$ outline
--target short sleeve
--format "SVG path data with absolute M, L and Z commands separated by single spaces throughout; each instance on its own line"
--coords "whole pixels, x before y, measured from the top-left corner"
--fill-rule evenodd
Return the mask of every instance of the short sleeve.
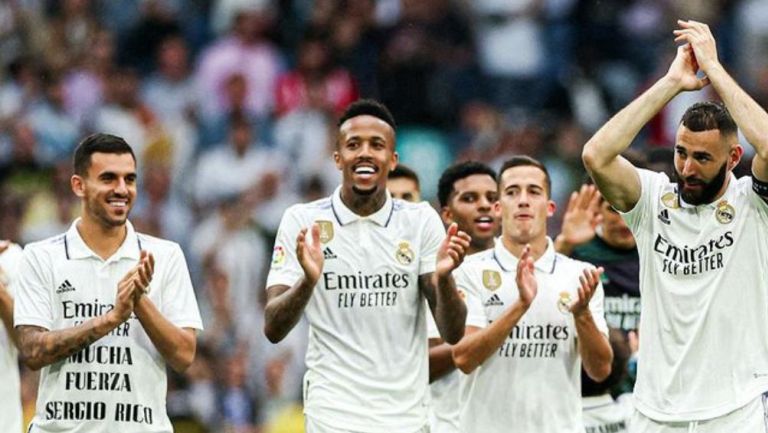
M 641 184 L 641 194 L 640 198 L 633 208 L 627 212 L 620 213 L 633 233 L 638 233 L 643 227 L 643 223 L 651 220 L 647 216 L 653 212 L 654 201 L 659 197 L 660 191 L 669 181 L 666 175 L 648 170 L 644 169 L 637 169 Z
M 163 295 L 160 310 L 167 319 L 176 326 L 185 328 L 204 329 L 185 257 L 179 246 L 174 244 L 169 256 L 165 274 L 166 278 L 162 285 Z
M 599 331 L 607 337 L 609 333 L 604 311 L 604 289 L 602 283 L 599 283 L 589 303 L 589 308 L 594 321 Z
M 42 327 L 48 330 L 52 329 L 54 317 L 51 295 L 51 289 L 52 283 L 49 278 L 50 273 L 46 271 L 51 265 L 40 258 L 34 251 L 27 248 L 24 252 L 15 281 L 14 326 L 29 325 Z
M 266 288 L 278 285 L 282 285 L 293 286 L 304 274 L 296 255 L 296 237 L 302 228 L 297 213 L 297 207 L 290 207 L 284 214 L 279 226 L 273 249 L 271 262 L 267 280 Z
M 471 326 L 481 328 L 485 328 L 489 322 L 483 306 L 480 293 L 480 289 L 473 284 L 467 265 L 462 265 L 453 273 L 456 283 L 457 288 L 465 300 L 467 308 L 466 326 Z
M 445 229 L 440 218 L 435 210 L 425 203 L 424 205 L 426 209 L 423 214 L 425 219 L 422 236 L 421 255 L 419 265 L 419 275 L 431 273 L 435 271 L 437 255 L 440 245 L 445 236 Z
M 0 270 L 2 271 L 6 286 L 6 290 L 10 293 L 12 297 L 15 297 L 15 288 L 17 284 L 18 276 L 18 271 L 20 263 L 23 258 L 23 250 L 19 245 L 11 243 L 8 247 L 0 256 Z

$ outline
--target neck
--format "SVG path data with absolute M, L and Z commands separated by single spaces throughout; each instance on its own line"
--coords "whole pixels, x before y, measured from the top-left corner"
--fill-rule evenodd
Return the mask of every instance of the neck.
M 530 253 L 534 261 L 538 260 L 546 251 L 548 244 L 546 236 L 542 236 L 529 242 L 531 248 Z M 519 259 L 526 245 L 527 244 L 518 242 L 503 234 L 502 241 L 504 246 L 511 254 Z
M 341 194 L 341 199 L 345 206 L 357 215 L 364 216 L 370 215 L 381 209 L 384 205 L 386 201 L 386 191 L 384 188 L 380 188 L 370 195 L 363 195 L 355 193 L 352 189 L 352 187 L 342 187 Z
M 112 256 L 120 247 L 124 241 L 127 234 L 127 226 L 125 225 L 106 227 L 91 220 L 85 214 L 76 225 L 78 232 L 87 246 L 100 257 L 105 260 Z
M 469 247 L 466 252 L 466 255 L 474 254 L 494 247 L 494 239 L 492 236 L 490 239 L 475 241 L 471 242 Z

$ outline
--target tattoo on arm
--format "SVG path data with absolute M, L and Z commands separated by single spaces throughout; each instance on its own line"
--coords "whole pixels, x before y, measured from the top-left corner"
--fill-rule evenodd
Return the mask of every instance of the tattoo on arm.
M 25 325 L 17 327 L 21 356 L 25 364 L 32 369 L 36 370 L 64 359 L 82 350 L 111 331 L 114 327 L 110 327 L 103 315 L 87 321 L 79 326 L 55 331 L 50 331 L 38 326 L 29 326 Z
M 452 277 L 448 276 L 445 281 L 437 282 L 433 273 L 422 275 L 419 276 L 419 287 L 429 305 L 439 331 L 443 339 L 450 344 L 455 344 L 462 337 L 464 328 L 466 315 L 466 306 L 458 294 L 455 283 Z M 440 294 L 440 301 L 438 305 L 438 290 L 443 290 Z M 439 288 L 437 284 L 443 284 Z
M 429 304 L 430 310 L 434 311 L 436 307 L 437 302 L 436 291 L 437 289 L 434 283 L 433 274 L 429 274 L 419 275 L 419 287 L 422 293 Z
M 265 308 L 265 322 L 264 331 L 266 336 L 271 342 L 276 343 L 282 340 L 298 322 L 313 292 L 313 287 L 307 287 L 303 278 L 292 287 L 285 285 L 272 286 L 267 289 L 267 304 Z

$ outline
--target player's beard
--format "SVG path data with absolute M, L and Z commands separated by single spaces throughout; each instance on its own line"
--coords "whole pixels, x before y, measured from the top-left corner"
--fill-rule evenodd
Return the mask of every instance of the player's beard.
M 366 190 L 358 188 L 358 187 L 353 185 L 352 188 L 353 192 L 358 195 L 365 196 L 369 196 L 375 193 L 378 189 L 378 187 L 376 186 Z
M 701 190 L 698 192 L 687 192 L 683 189 L 685 182 L 680 174 L 675 169 L 675 173 L 677 178 L 678 190 L 683 200 L 687 203 L 693 205 L 698 205 L 711 203 L 722 187 L 725 182 L 727 173 L 727 162 L 724 162 L 718 173 L 713 179 L 708 182 L 706 182 L 696 179 L 702 186 Z

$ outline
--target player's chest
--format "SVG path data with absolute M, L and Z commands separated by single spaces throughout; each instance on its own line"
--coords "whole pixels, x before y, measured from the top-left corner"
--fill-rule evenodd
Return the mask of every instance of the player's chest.
M 569 326 L 571 315 L 568 308 L 578 297 L 577 291 L 579 282 L 577 275 L 556 278 L 551 274 L 536 271 L 537 294 L 524 317 L 526 321 L 547 323 L 560 326 Z M 515 279 L 515 274 L 493 270 L 485 270 L 480 277 L 483 281 L 480 296 L 480 300 L 486 315 L 490 321 L 496 320 L 507 309 L 519 300 L 519 291 Z
M 341 226 L 335 225 L 328 221 L 317 221 L 320 227 L 320 237 L 324 259 L 324 270 L 338 272 L 361 271 L 375 271 L 399 273 L 410 273 L 417 272 L 419 268 L 419 260 L 423 253 L 419 239 L 415 234 L 397 227 L 382 227 L 370 222 L 360 222 Z

